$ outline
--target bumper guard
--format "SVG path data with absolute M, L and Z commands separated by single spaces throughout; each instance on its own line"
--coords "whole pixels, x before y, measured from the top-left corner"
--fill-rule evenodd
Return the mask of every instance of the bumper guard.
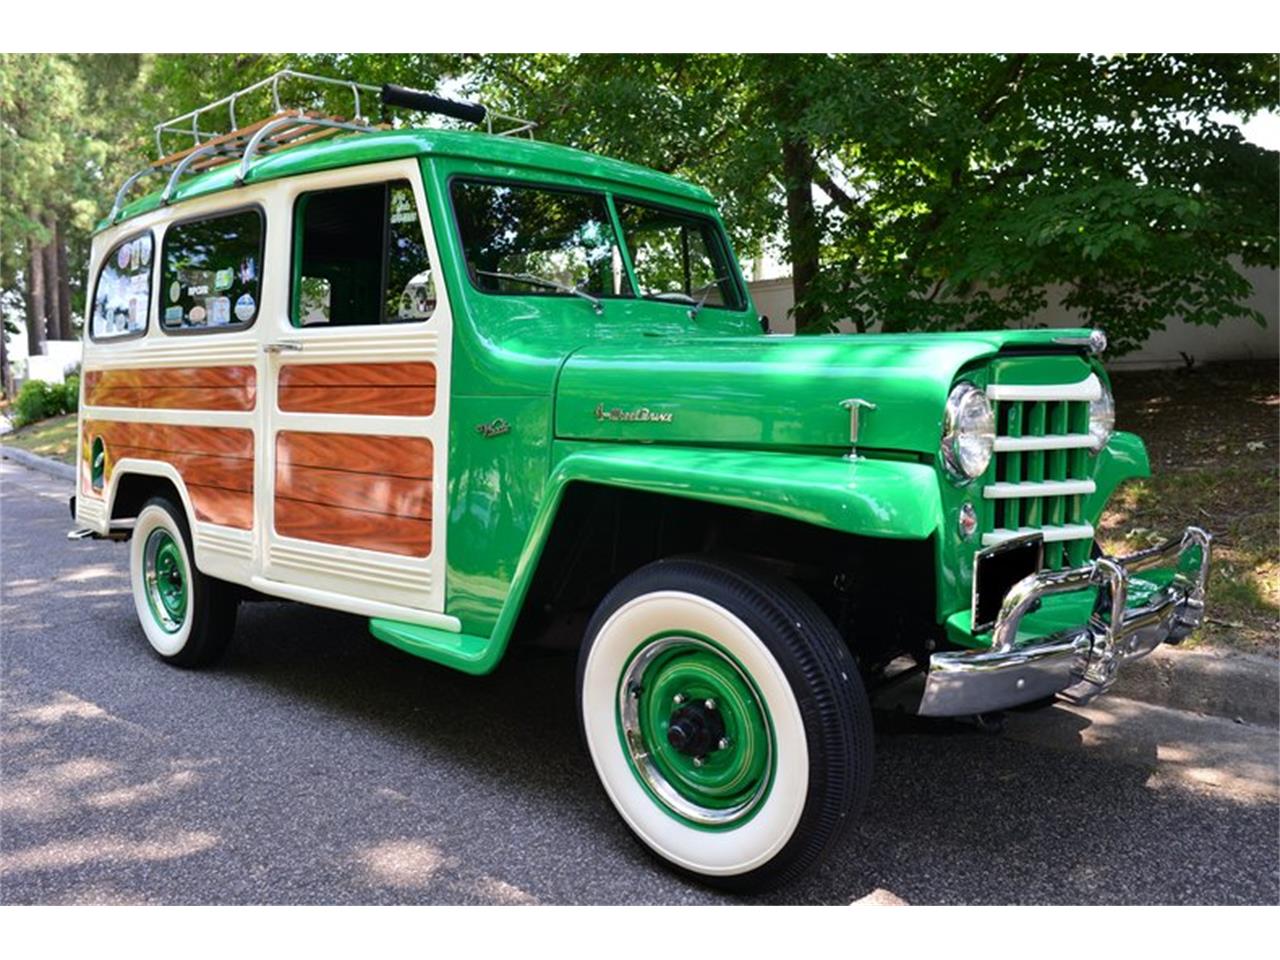
M 927 716 L 965 716 L 1000 710 L 1059 694 L 1081 704 L 1106 691 L 1112 684 L 1123 661 L 1147 655 L 1164 642 L 1178 643 L 1202 623 L 1212 537 L 1199 527 L 1188 527 L 1181 537 L 1121 558 L 1101 558 L 1071 569 L 1033 574 L 1015 584 L 1006 596 L 995 624 L 990 649 L 936 652 L 931 656 L 918 713 Z M 1098 587 L 1098 597 L 1087 626 L 1018 645 L 1016 641 L 1023 618 L 1035 609 L 1045 596 Z M 1171 581 L 1140 607 L 1127 609 L 1130 575 L 1152 568 L 1179 563 L 1185 551 L 1200 548 L 1200 567 L 1188 574 L 1178 568 Z

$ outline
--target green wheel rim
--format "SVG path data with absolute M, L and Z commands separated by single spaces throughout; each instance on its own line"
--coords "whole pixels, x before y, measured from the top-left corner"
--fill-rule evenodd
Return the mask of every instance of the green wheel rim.
M 143 557 L 144 588 L 151 613 L 158 626 L 167 633 L 176 633 L 184 623 L 189 600 L 189 578 L 184 555 L 181 547 L 168 530 L 157 528 L 150 533 L 144 546 Z
M 714 829 L 736 826 L 752 816 L 767 796 L 773 777 L 775 753 L 771 721 L 762 697 L 742 666 L 732 656 L 707 638 L 676 635 L 651 638 L 639 647 L 625 666 L 618 693 L 618 726 L 632 770 L 652 798 L 672 816 L 697 826 Z

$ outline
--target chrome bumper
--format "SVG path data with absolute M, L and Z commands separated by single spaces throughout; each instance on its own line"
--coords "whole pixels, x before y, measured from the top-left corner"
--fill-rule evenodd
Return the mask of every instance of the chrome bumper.
M 1076 702 L 1086 702 L 1111 687 L 1122 661 L 1143 657 L 1164 642 L 1178 643 L 1202 623 L 1210 557 L 1211 535 L 1196 527 L 1188 527 L 1182 537 L 1122 558 L 1101 558 L 1079 567 L 1027 576 L 1009 590 L 994 627 L 990 649 L 940 652 L 931 656 L 918 713 L 928 716 L 965 716 L 1000 710 L 1060 694 Z M 1045 596 L 1099 587 L 1090 622 L 1078 629 L 1019 644 L 1015 643 L 1022 620 Z M 1202 553 L 1198 570 L 1178 570 L 1171 581 L 1141 606 L 1127 610 L 1130 574 L 1180 562 L 1184 553 L 1197 546 Z

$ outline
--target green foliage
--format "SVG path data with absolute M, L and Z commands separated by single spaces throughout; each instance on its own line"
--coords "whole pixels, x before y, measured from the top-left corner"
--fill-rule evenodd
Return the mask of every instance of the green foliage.
M 79 375 L 70 375 L 62 385 L 62 408 L 65 413 L 76 413 L 79 407 L 80 379 Z
M 65 385 L 38 380 L 29 380 L 23 384 L 14 402 L 14 426 L 19 427 L 75 410 L 78 405 L 78 401 L 68 409 Z
M 822 330 L 848 319 L 859 329 L 924 330 L 995 327 L 1031 322 L 1036 312 L 1056 300 L 1107 330 L 1117 351 L 1134 347 L 1172 317 L 1207 325 L 1238 316 L 1260 321 L 1236 266 L 1277 263 L 1278 155 L 1246 142 L 1225 118 L 1278 109 L 1276 55 L 682 55 L 183 54 L 179 55 L 0 55 L 0 160 L 5 187 L 0 213 L 0 287 L 15 291 L 28 240 L 47 240 L 35 215 L 54 204 L 68 230 L 75 309 L 82 314 L 90 224 L 107 211 L 117 184 L 156 155 L 151 125 L 254 82 L 285 66 L 331 76 L 428 88 L 459 85 L 498 110 L 539 120 L 540 137 L 679 174 L 707 186 L 720 200 L 739 256 L 780 248 L 793 263 L 801 329 Z M 354 111 L 349 94 L 339 89 L 307 105 L 346 117 Z M 425 122 L 410 113 L 388 114 L 366 100 L 362 112 L 387 123 Z M 271 112 L 265 94 L 241 102 L 240 119 Z
M 471 65 L 483 95 L 542 121 L 547 138 L 655 166 L 701 182 L 723 199 L 741 253 L 778 242 L 795 265 L 798 321 L 809 329 L 828 329 L 844 318 L 865 330 L 878 322 L 886 330 L 979 328 L 1024 323 L 1053 298 L 1107 329 L 1118 352 L 1136 346 L 1171 316 L 1212 325 L 1234 316 L 1263 320 L 1246 302 L 1249 292 L 1235 265 L 1275 264 L 1277 255 L 1277 154 L 1246 142 L 1223 115 L 1247 116 L 1276 107 L 1277 56 L 1089 56 L 1050 55 L 536 56 L 483 57 Z

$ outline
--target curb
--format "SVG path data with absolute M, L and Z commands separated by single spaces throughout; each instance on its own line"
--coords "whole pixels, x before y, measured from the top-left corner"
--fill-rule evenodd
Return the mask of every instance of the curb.
M 25 450 L 0 443 L 0 458 L 8 459 L 27 467 L 47 474 L 59 479 L 74 483 L 76 476 L 76 472 L 74 467 L 46 457 L 31 453 Z
M 1280 661 L 1274 658 L 1213 648 L 1185 650 L 1162 646 L 1146 657 L 1123 665 L 1111 694 L 1169 708 L 1273 727 L 1280 723 Z

